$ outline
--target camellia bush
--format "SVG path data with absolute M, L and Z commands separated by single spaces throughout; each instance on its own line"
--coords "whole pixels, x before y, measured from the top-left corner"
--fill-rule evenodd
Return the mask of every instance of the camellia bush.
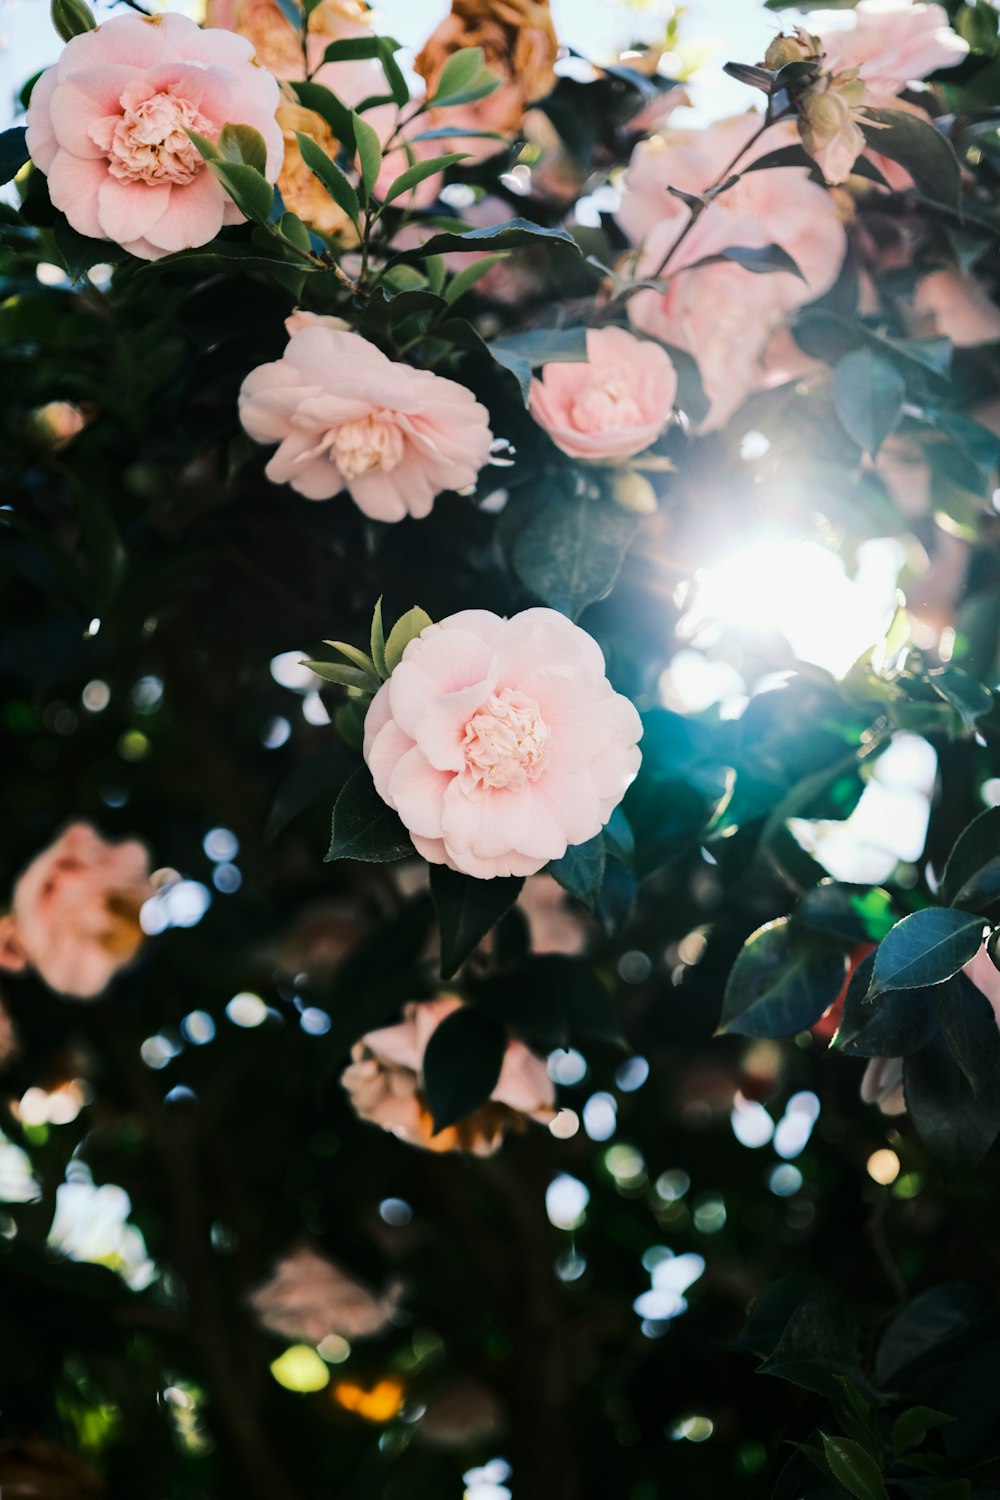
M 996 1500 L 1000 1493 L 1000 1314 L 994 1141 L 1000 1131 L 1000 789 L 998 467 L 1000 460 L 1000 13 L 991 1 L 864 0 L 761 22 L 758 55 L 727 62 L 746 104 L 729 118 L 688 125 L 683 27 L 605 67 L 560 48 L 546 0 L 458 0 L 409 67 L 359 0 L 209 0 L 205 24 L 132 3 L 97 22 L 83 0 L 52 0 L 63 51 L 21 94 L 26 121 L 0 136 L 4 491 L 0 516 L 3 825 L 0 840 L 0 1492 L 5 1500 L 655 1500 L 692 1496 L 815 1500 Z M 862 574 L 892 560 L 880 626 L 860 622 Z M 832 617 L 814 578 L 840 587 Z

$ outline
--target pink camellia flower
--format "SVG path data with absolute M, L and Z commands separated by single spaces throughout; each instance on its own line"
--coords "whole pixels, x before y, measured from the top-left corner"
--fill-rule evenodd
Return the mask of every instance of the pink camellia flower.
M 352 1340 L 376 1335 L 385 1329 L 398 1305 L 401 1288 L 397 1284 L 390 1287 L 382 1297 L 378 1297 L 334 1263 L 313 1251 L 303 1248 L 286 1255 L 277 1262 L 273 1275 L 252 1293 L 248 1300 L 263 1327 L 281 1336 L 317 1344 L 331 1334 Z
M 1000 340 L 1000 310 L 975 278 L 955 268 L 943 268 L 927 274 L 918 283 L 914 293 L 913 308 L 919 320 L 926 320 L 928 333 L 948 338 L 957 347 L 972 347 Z
M 431 372 L 394 362 L 360 335 L 323 326 L 298 327 L 280 360 L 258 367 L 244 380 L 239 399 L 240 419 L 254 441 L 281 444 L 264 470 L 273 483 L 286 483 L 308 499 L 328 499 L 346 488 L 365 515 L 384 522 L 428 515 L 437 493 L 471 487 L 488 458 L 492 439 L 487 413 L 466 387 Z
M 671 185 L 691 194 L 704 192 L 721 180 L 736 157 L 738 169 L 798 139 L 795 124 L 786 121 L 772 128 L 741 156 L 737 155 L 760 126 L 760 116 L 747 114 L 718 121 L 699 131 L 668 130 L 635 147 L 618 220 L 640 250 L 635 269 L 636 279 L 658 276 L 666 289 L 640 289 L 627 303 L 634 327 L 694 356 L 711 407 L 700 429 L 707 432 L 723 425 L 752 391 L 770 382 L 762 360 L 771 337 L 796 309 L 826 292 L 835 282 L 846 253 L 846 238 L 833 197 L 809 178 L 807 168 L 767 168 L 747 173 L 709 206 L 673 252 L 690 216 L 689 207 L 666 191 Z M 803 275 L 787 271 L 755 272 L 725 261 L 700 264 L 734 247 L 758 249 L 773 244 L 786 251 Z
M 668 355 L 657 343 L 640 339 L 621 328 L 589 329 L 586 336 L 587 360 L 582 362 L 548 364 L 531 384 L 530 407 L 533 417 L 562 451 L 573 457 L 603 461 L 631 457 L 644 451 L 660 436 L 672 416 L 677 386 L 676 372 Z
M 137 841 L 109 844 L 87 823 L 74 823 L 28 865 L 15 884 L 11 913 L 0 921 L 0 968 L 16 971 L 32 966 L 51 989 L 73 998 L 92 999 L 102 993 L 115 973 L 135 956 L 145 939 L 139 923 L 139 909 L 152 893 L 147 850 Z
M 589 635 L 553 609 L 533 608 L 507 619 L 483 610 L 465 610 L 427 628 L 406 647 L 402 661 L 373 699 L 366 718 L 363 752 L 380 796 L 398 812 L 423 858 L 479 878 L 534 874 L 573 845 L 588 841 L 601 830 L 639 770 L 642 725 L 634 706 L 610 687 L 600 649 Z
M 576 955 L 583 953 L 587 948 L 590 920 L 579 903 L 571 902 L 565 891 L 550 875 L 537 875 L 527 880 L 518 899 L 518 906 L 527 918 L 531 936 L 531 948 L 534 953 Z
M 904 1060 L 900 1058 L 879 1058 L 870 1059 L 863 1075 L 860 1092 L 863 1103 L 876 1103 L 883 1114 L 893 1116 L 904 1114 L 907 1109 L 903 1085 Z M 1000 975 L 989 956 L 987 948 L 984 944 L 962 971 L 989 1002 L 1000 1027 Z
M 29 108 L 27 142 L 33 161 L 47 176 L 51 200 L 80 234 L 116 242 L 139 258 L 151 259 L 211 241 L 224 225 L 243 221 L 243 215 L 211 172 L 186 133 L 190 128 L 213 140 L 227 122 L 256 128 L 267 144 L 267 180 L 275 182 L 283 161 L 283 138 L 275 118 L 279 97 L 276 79 L 254 64 L 251 43 L 222 29 L 203 31 L 183 15 L 169 14 L 147 17 L 128 13 L 69 40 L 58 61 L 36 83 Z
M 881 106 L 889 105 L 908 83 L 922 79 L 932 72 L 957 65 L 969 52 L 969 44 L 951 28 L 946 10 L 937 4 L 913 3 L 909 0 L 862 0 L 843 18 L 847 24 L 815 27 L 822 47 L 824 68 L 836 72 L 856 68 L 869 93 L 869 102 Z
M 439 1152 L 460 1150 L 484 1157 L 497 1151 L 507 1126 L 522 1127 L 524 1117 L 546 1124 L 555 1116 L 554 1089 L 544 1061 L 517 1039 L 508 1041 L 499 1078 L 488 1102 L 467 1118 L 436 1133 L 423 1090 L 422 1065 L 427 1046 L 436 1028 L 464 1002 L 450 994 L 429 1002 L 408 1004 L 401 1023 L 368 1033 L 352 1048 L 352 1061 L 341 1078 L 356 1113 L 412 1145 Z

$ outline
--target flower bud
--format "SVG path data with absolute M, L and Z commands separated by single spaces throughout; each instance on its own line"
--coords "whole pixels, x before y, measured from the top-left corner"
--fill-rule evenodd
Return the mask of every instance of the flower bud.
M 768 47 L 764 57 L 764 64 L 770 71 L 777 71 L 788 64 L 811 60 L 821 55 L 821 48 L 818 38 L 813 37 L 801 28 L 796 28 L 794 35 L 781 34 L 775 37 Z
M 827 80 L 826 86 L 809 90 L 801 99 L 799 127 L 803 146 L 821 168 L 828 185 L 842 184 L 850 174 L 857 159 L 866 148 L 867 140 L 856 119 L 856 110 L 864 95 L 864 88 L 852 73 L 840 86 L 837 79 Z
M 51 9 L 51 17 L 54 28 L 64 43 L 85 32 L 96 29 L 96 20 L 85 0 L 52 0 Z
M 655 512 L 658 508 L 655 490 L 647 478 L 634 470 L 623 470 L 615 475 L 612 484 L 612 496 L 616 503 L 624 509 L 639 514 L 649 514 Z
M 56 400 L 47 403 L 31 412 L 28 419 L 28 431 L 31 438 L 39 447 L 52 451 L 59 451 L 70 443 L 84 428 L 91 418 L 80 406 L 68 401 Z

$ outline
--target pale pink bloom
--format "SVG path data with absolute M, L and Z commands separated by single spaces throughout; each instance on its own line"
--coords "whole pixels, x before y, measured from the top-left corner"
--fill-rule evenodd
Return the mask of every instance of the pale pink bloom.
M 893 1116 L 906 1113 L 906 1104 L 903 1086 L 903 1058 L 872 1058 L 868 1063 L 861 1084 L 861 1099 L 867 1103 L 876 1103 L 883 1114 Z M 1000 974 L 990 958 L 985 944 L 961 970 L 989 1002 L 1000 1027 Z
M 463 1005 L 461 999 L 448 995 L 429 1002 L 407 1004 L 401 1023 L 365 1034 L 352 1050 L 352 1061 L 341 1078 L 357 1114 L 412 1145 L 436 1151 L 464 1150 L 483 1157 L 497 1151 L 507 1126 L 518 1126 L 524 1116 L 546 1124 L 555 1116 L 555 1092 L 544 1061 L 515 1038 L 508 1042 L 498 1080 L 489 1101 L 467 1118 L 435 1134 L 423 1087 L 423 1060 L 430 1038 L 441 1023 Z
M 573 845 L 588 841 L 601 830 L 639 770 L 642 724 L 632 703 L 611 688 L 601 650 L 589 635 L 553 609 L 531 608 L 508 620 L 485 610 L 466 610 L 428 627 L 407 646 L 400 664 L 374 698 L 365 721 L 364 754 L 380 796 L 398 812 L 423 858 L 479 878 L 534 874 Z
M 334 315 L 323 315 L 305 309 L 297 308 L 284 320 L 284 325 L 289 338 L 307 328 L 323 327 L 338 331 L 348 331 L 350 327 L 349 323 L 344 319 Z
M 667 353 L 657 343 L 640 339 L 621 328 L 589 329 L 586 336 L 587 361 L 547 364 L 531 385 L 530 408 L 533 417 L 562 451 L 572 457 L 602 461 L 631 457 L 644 451 L 661 435 L 672 416 L 677 386 L 676 372 Z
M 807 168 L 775 168 L 748 172 L 705 210 L 674 254 L 672 248 L 691 216 L 687 206 L 667 192 L 668 185 L 699 194 L 714 185 L 760 125 L 759 115 L 747 114 L 718 121 L 699 131 L 668 130 L 636 146 L 629 167 L 619 221 L 640 250 L 635 278 L 658 276 L 666 282 L 666 290 L 643 289 L 628 299 L 629 317 L 636 328 L 694 356 L 710 406 L 702 431 L 721 427 L 750 394 L 768 380 L 761 360 L 771 337 L 799 307 L 828 291 L 838 276 L 846 251 L 846 237 L 833 197 L 809 178 Z M 729 262 L 699 263 L 732 247 L 761 248 L 773 244 L 788 252 L 803 276 L 784 271 L 758 273 Z M 788 121 L 771 129 L 739 159 L 738 168 L 797 140 L 796 126 Z
M 57 63 L 42 74 L 32 94 L 28 117 L 28 148 L 35 163 L 47 176 L 51 200 L 80 234 L 115 242 L 139 258 L 150 259 L 212 241 L 224 225 L 241 222 L 244 216 L 208 168 L 186 132 L 190 128 L 214 140 L 227 122 L 256 128 L 267 144 L 267 180 L 275 181 L 282 166 L 284 142 L 275 118 L 279 95 L 276 79 L 255 64 L 249 41 L 224 30 L 202 30 L 184 16 L 170 13 L 155 16 L 119 15 L 68 41 Z
M 87 823 L 74 823 L 27 866 L 14 885 L 11 914 L 0 921 L 0 967 L 16 972 L 30 965 L 53 990 L 78 999 L 92 999 L 101 994 L 117 971 L 133 959 L 144 940 L 139 921 L 139 909 L 152 893 L 147 850 L 136 840 L 109 844 Z
M 908 83 L 922 79 L 938 69 L 956 66 L 968 53 L 969 45 L 951 28 L 946 10 L 935 4 L 913 3 L 909 0 L 862 0 L 848 13 L 847 24 L 816 29 L 824 52 L 823 66 L 835 72 L 857 67 L 861 79 L 867 86 L 872 104 L 889 105 Z
M 345 1271 L 321 1255 L 303 1248 L 287 1255 L 277 1262 L 273 1275 L 250 1295 L 248 1300 L 263 1327 L 285 1338 L 304 1340 L 315 1345 L 331 1334 L 353 1340 L 375 1335 L 385 1330 L 399 1304 L 400 1286 L 391 1286 L 383 1297 L 377 1297 Z
M 979 281 L 956 268 L 934 270 L 918 282 L 914 295 L 913 306 L 918 316 L 928 320 L 931 333 L 948 338 L 957 347 L 972 347 L 1000 340 L 1000 309 L 988 295 Z
M 530 930 L 532 951 L 541 954 L 552 953 L 576 956 L 586 951 L 588 937 L 588 922 L 580 906 L 571 902 L 565 891 L 552 876 L 536 875 L 526 881 L 518 900 L 518 905 L 526 916 Z
M 313 325 L 293 333 L 281 360 L 258 367 L 244 380 L 239 399 L 240 418 L 248 434 L 257 442 L 280 445 L 264 470 L 274 484 L 286 483 L 310 500 L 327 499 L 346 489 L 365 515 L 384 522 L 428 515 L 437 493 L 471 487 L 489 456 L 492 439 L 488 414 L 466 387 L 434 373 L 392 361 L 359 334 Z
M 863 1076 L 860 1091 L 862 1102 L 875 1103 L 884 1115 L 895 1116 L 907 1113 L 903 1085 L 903 1058 L 870 1058 Z

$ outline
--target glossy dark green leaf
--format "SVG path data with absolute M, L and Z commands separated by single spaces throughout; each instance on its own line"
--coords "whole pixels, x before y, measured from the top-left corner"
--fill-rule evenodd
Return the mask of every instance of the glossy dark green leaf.
M 960 973 L 940 989 L 939 1016 L 942 1033 L 954 1060 L 962 1071 L 977 1097 L 995 1073 L 1000 1059 L 1000 1031 L 992 1004 L 964 973 Z
M 906 382 L 896 368 L 869 348 L 859 348 L 845 354 L 835 367 L 833 385 L 834 404 L 841 422 L 847 432 L 866 453 L 875 456 L 899 420 L 906 393 Z
M 520 1034 L 548 1046 L 567 1046 L 573 1037 L 590 1038 L 622 1047 L 625 1043 L 613 996 L 587 960 L 556 954 L 530 955 L 524 962 L 485 980 L 476 980 L 471 989 L 478 1003 Z
M 570 846 L 563 857 L 549 862 L 548 871 L 564 889 L 592 910 L 596 905 L 604 879 L 606 859 L 605 836 L 601 833 L 582 845 Z
M 30 158 L 26 145 L 26 129 L 22 127 L 14 127 L 0 133 L 0 185 L 10 182 Z
M 517 899 L 524 882 L 522 877 L 498 877 L 491 879 L 479 879 L 457 872 L 438 864 L 430 867 L 431 892 L 439 919 L 441 938 L 441 972 L 443 979 L 451 978 L 483 939 Z
M 757 1354 L 762 1358 L 770 1355 L 778 1345 L 789 1321 L 797 1309 L 811 1298 L 818 1296 L 838 1296 L 833 1287 L 819 1275 L 811 1272 L 793 1272 L 780 1278 L 759 1294 L 750 1305 L 743 1328 L 733 1343 L 733 1347 Z
M 990 690 L 962 669 L 952 666 L 930 670 L 927 680 L 934 690 L 958 713 L 967 732 L 974 732 L 979 719 L 993 712 L 994 698 Z
M 841 948 L 824 938 L 796 928 L 789 918 L 780 918 L 760 928 L 748 939 L 733 966 L 726 987 L 719 1031 L 757 1037 L 789 1036 L 814 1024 L 836 998 L 846 977 L 847 963 Z
M 506 1043 L 505 1032 L 493 1017 L 473 1006 L 465 1006 L 445 1018 L 432 1033 L 423 1058 L 423 1084 L 436 1132 L 455 1124 L 471 1114 L 488 1100 L 499 1079 Z
M 354 156 L 355 142 L 352 113 L 331 90 L 323 85 L 311 81 L 307 82 L 293 82 L 288 85 L 293 91 L 300 103 L 320 116 L 329 126 L 336 140 L 350 156 Z
M 953 1058 L 943 1037 L 938 1034 L 926 1047 L 906 1058 L 904 1064 L 904 1090 L 908 1112 L 918 1135 L 947 1176 L 954 1177 L 983 1157 L 1000 1132 L 1000 1080 L 995 1072 L 976 1099 L 964 1074 Z
M 874 952 L 867 955 L 857 967 L 848 985 L 836 1039 L 836 1047 L 847 1055 L 867 1057 L 899 1057 L 918 1051 L 930 1041 L 938 1027 L 938 1005 L 942 992 L 952 981 L 940 986 L 884 992 L 872 999 L 868 998 L 875 957 Z
M 824 1433 L 822 1437 L 824 1456 L 832 1474 L 839 1484 L 858 1500 L 888 1500 L 888 1493 L 880 1466 L 862 1446 L 849 1438 L 828 1435 Z
M 803 274 L 796 262 L 783 248 L 775 244 L 757 247 L 734 246 L 692 263 L 691 268 L 725 262 L 733 263 L 750 272 L 758 274 L 785 272 L 804 280 Z
M 849 943 L 879 942 L 891 929 L 899 915 L 888 892 L 880 887 L 848 884 L 830 879 L 824 881 L 806 893 L 795 910 L 794 919 L 799 925 L 843 939 Z
M 428 255 L 468 251 L 516 249 L 534 245 L 540 247 L 560 245 L 579 253 L 579 246 L 565 230 L 542 226 L 524 218 L 515 218 L 505 224 L 484 227 L 459 232 L 448 230 L 433 234 L 419 249 L 405 252 L 403 258 L 421 258 Z
M 115 264 L 128 259 L 127 253 L 109 241 L 92 238 L 79 234 L 61 215 L 57 220 L 54 232 L 55 244 L 69 276 L 74 282 L 85 275 L 95 264 Z
M 894 161 L 909 171 L 921 192 L 930 199 L 953 208 L 959 205 L 961 193 L 961 171 L 958 160 L 950 144 L 925 115 L 893 109 L 867 108 L 860 123 L 872 150 Z
M 896 925 L 880 944 L 875 960 L 870 997 L 882 991 L 919 988 L 940 983 L 954 975 L 975 955 L 982 943 L 984 923 L 981 918 L 962 910 L 932 907 L 911 914 Z
M 249 165 L 207 159 L 207 168 L 222 184 L 245 217 L 257 223 L 265 223 L 271 212 L 274 201 L 274 189 L 259 172 Z
M 345 175 L 336 164 L 311 137 L 300 132 L 295 133 L 303 161 L 325 187 L 334 201 L 348 216 L 355 225 L 359 223 L 360 207 L 356 191 Z
M 975 910 L 984 909 L 1000 898 L 1000 807 L 991 807 L 980 814 L 963 830 L 952 849 L 942 876 L 940 897 L 950 905 L 958 905 Z
M 894 1456 L 898 1457 L 909 1450 L 922 1447 L 929 1433 L 952 1422 L 954 1418 L 947 1414 L 926 1406 L 914 1406 L 903 1412 L 894 1422 L 891 1437 L 891 1443 Z
M 218 136 L 217 143 L 218 148 L 227 161 L 248 165 L 262 175 L 266 172 L 267 150 L 263 137 L 257 130 L 247 125 L 239 124 L 226 124 Z
M 819 1394 L 838 1399 L 842 1393 L 841 1380 L 846 1378 L 861 1389 L 866 1387 L 858 1362 L 856 1326 L 848 1308 L 842 1298 L 834 1292 L 820 1291 L 801 1302 L 791 1314 L 774 1349 L 759 1367 L 757 1373 L 773 1376 Z
M 637 528 L 637 517 L 612 503 L 602 500 L 560 498 L 541 502 L 515 537 L 511 549 L 511 562 L 520 581 L 547 605 L 576 620 L 586 607 L 611 593 Z
M 534 368 L 550 363 L 565 362 L 582 362 L 587 360 L 587 329 L 582 326 L 553 329 L 537 329 L 492 340 L 489 346 L 494 357 L 500 359 L 512 358 L 525 361 Z
M 411 841 L 397 814 L 381 800 L 365 767 L 355 772 L 342 788 L 334 808 L 331 844 L 325 860 L 352 859 L 374 863 L 393 861 L 413 853 Z
M 956 1282 L 932 1287 L 920 1293 L 896 1315 L 883 1334 L 876 1353 L 875 1375 L 880 1388 L 889 1389 L 905 1384 L 910 1386 L 920 1370 L 944 1364 L 948 1347 L 962 1347 L 969 1336 L 993 1311 L 992 1298 L 988 1293 L 969 1284 Z

